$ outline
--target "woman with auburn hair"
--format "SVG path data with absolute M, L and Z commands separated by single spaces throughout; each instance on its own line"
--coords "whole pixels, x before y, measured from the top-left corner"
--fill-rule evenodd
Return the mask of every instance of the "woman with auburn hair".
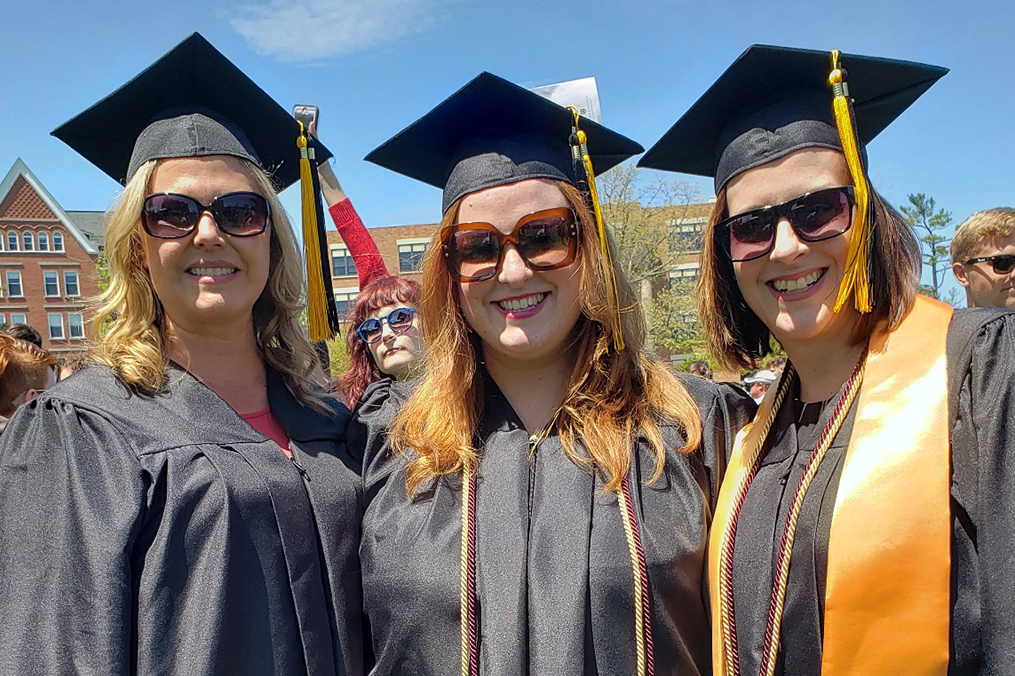
M 383 379 L 404 380 L 415 374 L 423 356 L 423 348 L 416 317 L 420 298 L 420 284 L 412 280 L 395 276 L 376 277 L 362 289 L 348 316 L 350 328 L 346 336 L 346 347 L 349 358 L 349 367 L 339 380 L 348 408 L 354 408 L 369 385 Z
M 311 383 L 316 358 L 299 320 L 306 294 L 295 236 L 275 193 L 277 187 L 261 167 L 274 166 L 279 187 L 298 181 L 298 123 L 199 35 L 195 33 L 131 82 L 54 132 L 110 174 L 127 176 L 125 189 L 109 213 L 105 243 L 110 277 L 96 321 L 104 326 L 91 365 L 38 397 L 14 416 L 0 446 L 0 672 L 62 674 L 364 674 L 359 568 L 360 462 L 343 443 L 349 411 Z M 195 86 L 159 88 L 168 81 Z
M 921 255 L 911 227 L 869 185 L 865 145 L 947 72 L 935 66 L 852 55 L 754 45 L 747 50 L 640 162 L 643 166 L 714 176 L 718 200 L 705 233 L 698 298 L 711 353 L 730 368 L 756 366 L 777 339 L 789 360 L 779 380 L 769 390 L 752 425 L 739 434 L 717 504 L 708 563 L 715 675 L 967 674 L 1010 673 L 1015 655 L 1015 559 L 1015 476 L 1015 313 L 961 311 L 917 295 Z
M 422 330 L 427 352 L 425 371 L 411 388 L 398 383 L 373 386 L 364 396 L 349 434 L 365 442 L 364 480 L 366 499 L 361 550 L 365 605 L 379 674 L 705 674 L 710 667 L 703 571 L 707 529 L 729 442 L 755 407 L 745 396 L 690 377 L 684 382 L 644 354 L 644 322 L 634 292 L 612 260 L 613 248 L 578 187 L 592 177 L 573 163 L 568 141 L 573 133 L 577 152 L 604 171 L 641 149 L 636 143 L 508 82 L 485 72 L 367 159 L 444 188 L 444 217 L 423 260 Z

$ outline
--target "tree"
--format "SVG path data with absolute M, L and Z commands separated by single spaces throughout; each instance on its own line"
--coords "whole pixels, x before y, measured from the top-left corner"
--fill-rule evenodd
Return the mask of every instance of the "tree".
M 931 274 L 931 283 L 927 289 L 928 295 L 941 299 L 941 289 L 946 279 L 946 271 L 951 268 L 949 240 L 941 233 L 951 227 L 952 213 L 942 209 L 935 211 L 935 199 L 919 193 L 908 195 L 909 206 L 902 206 L 901 209 L 910 224 L 916 231 L 921 246 L 923 262 L 929 267 Z M 953 299 L 956 294 L 952 293 L 948 298 Z

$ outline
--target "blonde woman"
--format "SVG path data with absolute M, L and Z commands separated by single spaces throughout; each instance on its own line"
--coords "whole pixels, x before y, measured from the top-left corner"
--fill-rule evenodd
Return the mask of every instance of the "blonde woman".
M 365 598 L 378 674 L 705 674 L 711 669 L 703 571 L 707 532 L 729 442 L 755 407 L 745 396 L 692 377 L 682 381 L 644 354 L 644 328 L 632 289 L 606 255 L 568 146 L 574 118 L 570 112 L 500 78 L 485 73 L 367 158 L 444 188 L 444 217 L 423 261 L 422 330 L 426 347 L 426 369 L 415 387 L 385 384 L 367 391 L 350 432 L 366 436 L 364 479 L 367 499 L 361 552 Z M 601 126 L 578 119 L 593 161 L 603 171 L 639 150 L 638 145 Z
M 283 184 L 294 182 L 295 151 L 276 157 L 272 138 L 296 136 L 283 111 L 197 34 L 125 86 L 57 132 L 91 160 L 124 171 L 113 155 L 122 133 L 130 154 L 126 188 L 110 212 L 105 242 L 111 280 L 96 322 L 104 327 L 94 354 L 99 363 L 38 397 L 13 418 L 0 446 L 0 624 L 0 673 L 93 674 L 363 674 L 358 550 L 360 513 L 358 465 L 343 443 L 348 411 L 309 383 L 316 359 L 298 321 L 303 295 L 300 258 L 292 231 L 263 167 L 290 163 L 274 177 Z M 168 83 L 205 78 L 229 93 L 220 108 Z M 175 107 L 149 124 L 145 106 Z M 83 128 L 103 139 L 91 145 L 72 132 Z M 136 132 L 129 132 L 135 115 L 144 116 Z M 235 100 L 249 112 L 228 107 Z

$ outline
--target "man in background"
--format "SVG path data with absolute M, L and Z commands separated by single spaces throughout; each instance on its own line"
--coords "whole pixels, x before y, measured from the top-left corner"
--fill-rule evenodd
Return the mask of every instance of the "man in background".
M 768 370 L 763 370 L 758 371 L 754 374 L 745 378 L 744 381 L 750 395 L 756 402 L 760 404 L 770 386 L 777 378 L 775 374 Z
M 54 386 L 57 382 L 58 362 L 50 353 L 29 342 L 0 333 L 0 435 L 5 430 L 7 422 L 18 407 L 32 400 L 42 392 Z
M 1015 208 L 997 208 L 975 213 L 959 226 L 951 242 L 952 268 L 958 282 L 965 288 L 968 307 L 994 307 L 1015 308 Z
M 4 329 L 4 333 L 14 338 L 26 341 L 42 349 L 42 338 L 39 332 L 30 325 L 22 323 L 15 323 Z

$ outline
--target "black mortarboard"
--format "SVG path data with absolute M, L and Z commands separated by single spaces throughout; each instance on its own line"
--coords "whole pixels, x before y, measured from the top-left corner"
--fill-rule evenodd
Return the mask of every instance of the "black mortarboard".
M 843 148 L 833 112 L 833 95 L 829 84 L 830 52 L 755 45 L 747 49 L 641 159 L 638 166 L 714 177 L 716 192 L 735 175 L 805 147 Z M 938 66 L 858 55 L 841 54 L 842 68 L 847 72 L 854 119 L 861 155 L 864 143 L 872 140 L 948 71 Z
M 446 211 L 457 199 L 471 192 L 528 178 L 550 178 L 578 183 L 580 172 L 576 173 L 569 138 L 574 120 L 569 110 L 537 94 L 485 71 L 408 127 L 367 155 L 366 160 L 444 190 L 442 211 Z M 643 150 L 638 143 L 588 119 L 581 119 L 581 128 L 586 132 L 588 150 L 597 173 L 601 173 Z
M 125 183 L 139 166 L 150 159 L 227 154 L 251 160 L 271 174 L 280 191 L 300 180 L 300 152 L 295 142 L 300 132 L 299 124 L 288 112 L 198 33 L 194 33 L 130 81 L 54 131 L 53 135 L 66 143 L 115 180 Z M 324 161 L 332 154 L 315 139 L 311 139 L 318 163 Z

